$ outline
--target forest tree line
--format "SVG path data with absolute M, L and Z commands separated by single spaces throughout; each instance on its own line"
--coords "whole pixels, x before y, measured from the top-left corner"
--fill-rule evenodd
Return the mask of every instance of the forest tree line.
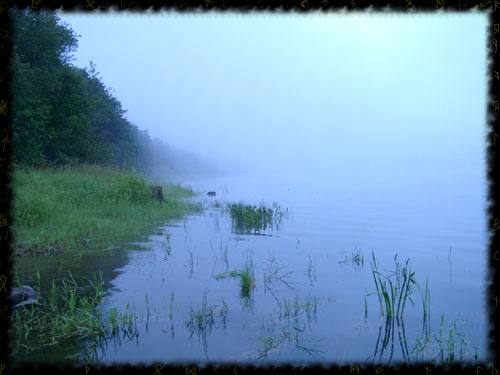
M 159 159 L 165 159 L 165 150 L 169 148 L 163 141 L 150 138 L 146 131 L 142 131 L 124 117 L 125 111 L 120 102 L 102 82 L 93 63 L 85 69 L 72 65 L 73 55 L 78 46 L 77 34 L 52 11 L 10 8 L 13 36 L 13 48 L 10 66 L 11 72 L 12 122 L 12 146 L 14 162 L 25 165 L 31 165 L 96 163 L 145 172 Z M 170 160 L 162 160 L 165 164 L 165 172 L 172 171 L 175 163 Z

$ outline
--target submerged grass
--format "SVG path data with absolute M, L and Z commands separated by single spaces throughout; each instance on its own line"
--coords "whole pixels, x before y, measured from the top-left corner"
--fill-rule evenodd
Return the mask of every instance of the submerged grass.
M 189 320 L 185 322 L 186 325 L 191 332 L 191 337 L 193 333 L 203 334 L 211 330 L 215 324 L 215 318 L 219 317 L 222 318 L 223 323 L 225 323 L 227 316 L 228 308 L 226 303 L 224 299 L 222 299 L 222 306 L 214 305 L 209 305 L 207 299 L 208 295 L 208 291 L 206 289 L 203 294 L 201 306 L 197 309 L 190 308 L 190 316 Z
M 323 357 L 323 351 L 316 347 L 320 343 L 313 340 L 304 341 L 304 335 L 307 335 L 306 328 L 306 324 L 312 333 L 311 324 L 311 320 L 316 318 L 316 312 L 319 302 L 318 298 L 309 296 L 303 301 L 299 301 L 298 295 L 295 295 L 294 299 L 284 298 L 277 300 L 279 311 L 277 319 L 271 316 L 263 321 L 261 327 L 261 334 L 257 338 L 260 344 L 255 352 L 251 352 L 250 359 L 255 354 L 257 359 L 262 359 L 267 357 L 274 352 L 283 352 L 295 349 L 300 351 L 304 351 L 313 357 L 318 358 Z M 301 317 L 305 314 L 307 321 Z
M 32 352 L 46 346 L 59 345 L 65 345 L 72 340 L 87 340 L 101 338 L 110 338 L 121 332 L 131 338 L 137 334 L 136 322 L 137 318 L 134 313 L 128 312 L 129 306 L 127 306 L 127 312 L 118 314 L 115 308 L 106 319 L 98 308 L 104 295 L 101 271 L 98 278 L 94 273 L 93 280 L 87 278 L 87 285 L 80 285 L 69 271 L 67 276 L 57 281 L 53 278 L 50 290 L 44 291 L 40 290 L 39 273 L 37 273 L 38 285 L 38 293 L 43 295 L 41 307 L 24 306 L 13 311 L 11 318 L 11 327 L 8 333 L 14 359 L 22 360 L 24 352 Z
M 272 294 L 274 290 L 271 286 L 272 283 L 279 281 L 285 285 L 288 289 L 294 290 L 293 283 L 290 278 L 293 273 L 292 271 L 280 273 L 286 267 L 279 267 L 278 263 L 274 257 L 270 257 L 266 263 L 266 267 L 264 270 L 264 284 L 265 292 L 270 291 Z M 314 272 L 314 269 L 309 268 L 310 271 Z
M 14 194 L 12 214 L 15 219 L 11 227 L 16 241 L 20 246 L 33 251 L 45 248 L 59 248 L 69 251 L 88 249 L 104 248 L 132 240 L 160 221 L 178 217 L 184 214 L 201 209 L 200 205 L 185 202 L 180 198 L 192 196 L 194 192 L 189 188 L 183 188 L 178 185 L 163 185 L 166 203 L 159 204 L 156 200 L 152 200 L 150 185 L 144 178 L 137 174 L 117 169 L 94 165 L 36 169 L 19 167 L 14 170 L 12 176 L 12 186 Z

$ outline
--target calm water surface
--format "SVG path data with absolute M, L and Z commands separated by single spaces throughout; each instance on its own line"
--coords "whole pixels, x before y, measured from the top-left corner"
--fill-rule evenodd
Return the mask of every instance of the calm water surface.
M 473 360 L 476 351 L 480 361 L 487 357 L 487 321 L 485 313 L 485 282 L 487 241 L 486 228 L 486 190 L 484 181 L 462 184 L 460 176 L 438 176 L 423 183 L 418 177 L 404 181 L 365 181 L 355 178 L 342 182 L 329 177 L 301 178 L 253 175 L 198 181 L 184 181 L 202 194 L 192 199 L 204 202 L 207 207 L 202 214 L 192 215 L 159 228 L 156 234 L 120 253 L 115 268 L 111 257 L 106 268 L 109 289 L 102 306 L 104 312 L 114 308 L 125 312 L 127 305 L 135 307 L 139 336 L 128 342 L 112 340 L 97 346 L 96 351 L 101 363 L 129 363 L 172 362 L 193 363 L 221 361 L 235 363 L 317 362 L 358 363 L 372 360 L 383 363 L 405 359 L 423 334 L 423 314 L 421 293 L 415 287 L 404 312 L 404 333 L 408 340 L 405 348 L 399 337 L 402 326 L 397 327 L 391 343 L 381 352 L 381 337 L 385 331 L 377 295 L 370 263 L 374 252 L 379 270 L 386 276 L 396 269 L 396 261 L 404 265 L 407 259 L 417 282 L 424 288 L 427 280 L 430 292 L 430 334 L 439 337 L 442 316 L 443 347 L 453 324 L 456 339 L 454 353 L 458 357 L 462 338 L 462 355 L 465 360 Z M 275 202 L 289 213 L 279 227 L 262 231 L 260 235 L 235 233 L 228 213 L 220 207 L 226 203 L 241 202 L 254 204 Z M 242 292 L 238 278 L 215 279 L 215 275 L 244 268 L 245 264 L 253 265 L 256 286 L 247 296 Z M 203 305 L 214 314 L 201 329 L 190 317 L 200 311 Z M 437 338 L 432 338 L 433 345 L 425 351 L 425 359 L 433 359 L 438 353 Z M 216 191 L 216 197 L 205 196 L 207 191 Z M 410 356 L 412 361 L 418 359 L 418 353 Z M 98 261 L 88 268 L 98 268 Z
M 463 334 L 467 341 L 463 357 L 472 361 L 475 351 L 484 359 L 487 346 L 484 281 L 487 245 L 485 211 L 485 189 L 480 183 L 467 185 L 468 190 L 456 186 L 461 178 L 444 180 L 439 178 L 425 184 L 407 181 L 405 185 L 392 183 L 388 189 L 383 181 L 368 183 L 349 181 L 349 187 L 331 178 L 301 179 L 259 175 L 187 182 L 203 194 L 196 199 L 206 202 L 208 207 L 203 214 L 190 216 L 165 227 L 139 250 L 130 252 L 128 263 L 119 269 L 119 276 L 112 281 L 113 290 L 103 305 L 124 310 L 126 304 L 135 305 L 137 312 L 147 317 L 145 298 L 147 292 L 150 315 L 140 326 L 140 340 L 101 349 L 102 361 L 108 362 L 181 361 L 185 363 L 208 361 L 250 362 L 311 361 L 359 362 L 373 359 L 381 324 L 379 303 L 376 295 L 365 296 L 376 291 L 370 264 L 372 251 L 375 255 L 379 269 L 387 275 L 396 268 L 394 257 L 402 264 L 408 259 L 417 281 L 423 288 L 427 279 L 431 295 L 430 324 L 432 334 L 438 334 L 443 316 L 445 337 L 454 323 L 457 334 Z M 215 205 L 216 200 L 221 203 L 240 202 L 255 204 L 276 202 L 290 213 L 279 230 L 267 230 L 258 235 L 234 233 L 229 215 Z M 405 334 L 412 344 L 422 336 L 422 299 L 416 288 L 404 314 Z M 250 259 L 253 263 L 256 285 L 250 296 L 243 296 L 237 278 L 214 279 L 214 275 L 243 268 Z M 201 309 L 204 296 L 207 306 L 214 306 L 214 322 L 202 330 L 188 326 L 191 308 L 195 312 Z M 396 334 L 392 360 L 405 358 Z M 376 354 L 376 361 L 386 362 L 391 356 L 391 349 Z M 284 278 L 265 283 L 266 275 L 275 271 Z M 166 254 L 164 239 L 169 234 L 171 255 Z M 434 346 L 426 356 L 432 358 L 438 352 Z M 206 197 L 206 191 L 216 191 L 216 197 Z M 352 259 L 353 251 L 361 256 L 357 262 Z M 457 357 L 460 339 L 455 342 Z M 167 313 L 172 303 L 171 319 Z M 365 320 L 365 300 L 368 314 Z

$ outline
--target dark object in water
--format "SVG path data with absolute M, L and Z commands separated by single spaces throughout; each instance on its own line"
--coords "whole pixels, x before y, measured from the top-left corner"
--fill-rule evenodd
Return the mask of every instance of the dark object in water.
M 91 242 L 91 240 L 89 239 L 83 239 L 82 242 L 84 246 L 85 246 Z
M 165 202 L 165 201 L 162 188 L 161 186 L 151 186 L 152 192 L 152 199 L 156 199 L 157 200 L 161 203 L 162 201 Z
M 208 192 L 207 195 L 210 196 L 216 196 L 216 192 L 210 191 L 212 192 Z
M 38 300 L 38 296 L 34 289 L 26 285 L 21 288 L 13 288 L 9 295 L 9 300 L 14 304 L 13 308 L 15 309 L 21 306 L 33 304 L 39 304 Z

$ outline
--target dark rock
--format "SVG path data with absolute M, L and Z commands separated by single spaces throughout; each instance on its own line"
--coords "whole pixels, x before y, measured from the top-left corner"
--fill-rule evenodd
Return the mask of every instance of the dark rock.
M 210 191 L 212 192 L 208 192 L 207 195 L 210 196 L 216 196 L 216 192 Z
M 29 241 L 25 241 L 23 242 L 18 244 L 18 248 L 20 249 L 29 247 L 30 242 Z
M 9 295 L 9 300 L 14 304 L 13 308 L 17 308 L 21 306 L 32 304 L 38 304 L 38 295 L 34 289 L 26 285 L 21 288 L 13 288 Z

